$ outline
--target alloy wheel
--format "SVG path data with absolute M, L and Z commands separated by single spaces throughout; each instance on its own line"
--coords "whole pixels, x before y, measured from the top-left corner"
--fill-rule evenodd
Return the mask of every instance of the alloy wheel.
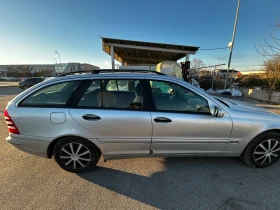
M 91 161 L 91 154 L 89 149 L 84 145 L 80 143 L 73 142 L 63 146 L 60 151 L 60 155 L 59 157 L 62 163 L 66 166 L 72 169 L 78 169 L 85 168 Z
M 274 161 L 280 154 L 280 145 L 278 141 L 274 139 L 269 139 L 267 140 L 262 142 L 258 145 L 254 151 L 253 156 L 255 162 L 262 165 L 268 164 Z

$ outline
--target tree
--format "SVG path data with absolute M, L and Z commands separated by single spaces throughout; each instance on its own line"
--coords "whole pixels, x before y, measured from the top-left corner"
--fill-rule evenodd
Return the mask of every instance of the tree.
M 256 48 L 257 52 L 263 57 L 265 70 L 266 68 L 265 78 L 267 82 L 268 90 L 268 99 L 269 103 L 271 101 L 271 97 L 272 91 L 276 89 L 277 82 L 278 84 L 280 80 L 280 38 L 271 33 L 269 33 L 268 39 L 266 35 L 264 38 L 264 44 L 259 47 L 261 48 Z M 277 19 L 274 23 L 269 25 L 274 28 L 276 32 L 280 30 L 280 24 L 278 20 Z
M 47 77 L 51 76 L 51 75 L 54 71 L 55 70 L 46 69 L 42 69 L 38 71 L 40 72 L 37 73 L 38 76 Z
M 193 58 L 191 62 L 190 77 L 191 78 L 198 78 L 199 80 L 199 73 L 200 69 L 204 68 L 205 66 L 204 62 L 201 59 L 197 58 Z
M 268 100 L 270 103 L 271 99 L 272 91 L 275 90 L 276 90 L 276 86 L 277 84 L 280 80 L 280 56 L 272 58 L 267 61 L 266 60 L 264 64 L 266 71 L 266 73 L 265 73 L 268 86 Z
M 32 76 L 31 71 L 34 69 L 28 65 L 11 65 L 6 67 L 7 73 L 7 75 L 9 75 L 13 77 L 19 78 L 20 77 L 28 77 Z

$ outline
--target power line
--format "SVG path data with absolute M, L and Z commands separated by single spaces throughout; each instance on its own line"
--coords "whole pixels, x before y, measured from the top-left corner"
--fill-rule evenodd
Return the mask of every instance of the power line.
M 247 63 L 263 63 L 263 61 L 255 61 L 241 60 L 234 60 L 230 62 L 235 62 L 238 63 L 236 62 L 244 63 L 242 62 Z M 219 60 L 227 61 L 229 60 L 219 58 Z
M 235 62 L 244 63 L 244 62 L 247 63 L 263 63 L 263 61 L 233 61 L 231 62 Z
M 244 65 L 240 66 L 238 65 L 234 65 L 238 68 L 239 67 L 262 67 L 264 65 Z
M 215 50 L 228 49 L 228 47 L 220 47 L 218 48 L 210 48 L 206 49 L 208 48 L 204 49 L 199 49 L 199 51 L 202 50 Z

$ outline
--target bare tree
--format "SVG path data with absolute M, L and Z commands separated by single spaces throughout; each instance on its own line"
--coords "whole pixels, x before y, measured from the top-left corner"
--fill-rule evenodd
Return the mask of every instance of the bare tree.
M 271 99 L 272 91 L 276 89 L 276 85 L 280 80 L 280 57 L 278 57 L 280 56 L 269 59 L 271 60 L 265 61 L 264 65 L 266 70 L 266 78 L 268 86 L 268 100 L 270 103 Z
M 205 67 L 205 65 L 204 63 L 201 59 L 197 58 L 193 58 L 191 62 L 190 77 L 190 78 L 194 78 L 199 79 L 199 72 L 201 69 Z
M 38 76 L 48 77 L 52 74 L 54 70 L 46 69 L 42 69 L 38 72 Z
M 12 76 L 17 78 L 22 77 L 27 77 L 32 76 L 31 71 L 34 69 L 28 65 L 9 65 L 11 66 L 7 66 L 6 69 L 8 74 L 12 75 Z
M 14 66 L 12 65 L 8 65 L 10 66 L 6 66 L 5 68 L 7 71 L 7 75 L 18 78 L 20 76 L 19 73 L 18 69 Z
M 258 48 L 256 47 L 257 52 L 263 57 L 265 70 L 266 70 L 266 76 L 265 78 L 267 82 L 268 90 L 268 99 L 269 103 L 271 101 L 271 97 L 272 91 L 276 89 L 276 85 L 280 80 L 280 38 L 275 35 L 269 32 L 269 36 L 265 36 L 264 39 L 264 44 L 262 45 Z M 274 29 L 274 31 L 279 33 L 280 28 L 280 24 L 278 20 L 277 20 L 272 24 L 269 25 Z

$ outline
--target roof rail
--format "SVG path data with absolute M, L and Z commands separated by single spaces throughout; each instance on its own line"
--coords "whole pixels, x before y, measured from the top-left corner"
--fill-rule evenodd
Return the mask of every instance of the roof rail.
M 167 75 L 165 74 L 164 73 L 150 70 L 128 70 L 124 69 L 126 70 L 116 69 L 118 70 L 112 69 L 102 69 L 100 70 L 87 70 L 71 72 L 65 73 L 58 76 L 58 77 L 74 74 L 78 74 L 87 73 L 92 74 L 109 73 L 134 73 L 132 72 L 141 73 L 152 73 L 162 75 Z
M 104 70 L 100 69 L 102 70 L 96 70 L 92 71 L 92 74 L 107 73 L 134 73 L 132 72 L 141 73 L 152 73 L 161 75 L 165 75 L 165 74 L 160 72 L 149 70 L 129 70 L 125 69 L 125 70 L 120 69 L 114 70 L 116 69 L 102 69 Z
M 72 74 L 76 74 L 89 73 L 91 74 L 94 70 L 85 70 L 81 71 L 78 71 L 68 72 L 57 76 L 59 77 L 68 75 Z

